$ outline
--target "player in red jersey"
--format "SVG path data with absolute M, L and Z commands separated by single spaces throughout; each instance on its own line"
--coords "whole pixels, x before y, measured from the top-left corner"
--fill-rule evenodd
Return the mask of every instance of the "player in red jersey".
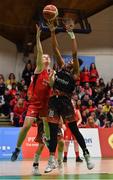
M 37 53 L 36 64 L 37 66 L 34 73 L 33 79 L 32 79 L 28 90 L 28 94 L 29 104 L 26 116 L 23 127 L 21 129 L 18 138 L 15 150 L 13 153 L 11 157 L 11 160 L 14 161 L 16 160 L 19 154 L 21 146 L 26 136 L 28 131 L 32 125 L 33 123 L 39 116 L 44 120 L 44 119 L 47 115 L 48 101 L 51 89 L 52 75 L 53 71 L 49 69 L 51 68 L 49 67 L 50 63 L 50 59 L 49 55 L 44 55 L 43 53 L 42 46 L 40 40 L 40 36 L 41 32 L 40 28 L 36 25 L 37 31 L 36 41 Z

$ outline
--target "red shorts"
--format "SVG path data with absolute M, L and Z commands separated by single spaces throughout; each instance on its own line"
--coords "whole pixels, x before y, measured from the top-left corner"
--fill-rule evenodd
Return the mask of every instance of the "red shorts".
M 70 141 L 71 140 L 75 140 L 75 138 L 71 132 L 69 128 L 67 128 L 64 132 L 64 140 L 69 140 Z
M 46 117 L 48 114 L 48 105 L 45 104 L 44 106 L 40 108 L 36 105 L 29 105 L 28 108 L 26 116 L 29 117 L 37 118 L 38 117 Z

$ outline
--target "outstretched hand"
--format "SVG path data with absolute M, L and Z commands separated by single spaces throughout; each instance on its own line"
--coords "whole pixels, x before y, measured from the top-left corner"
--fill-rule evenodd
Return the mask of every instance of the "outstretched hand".
M 56 24 L 55 20 L 49 20 L 48 22 L 47 20 L 47 25 L 49 29 L 51 32 L 55 31 L 55 30 L 57 26 L 56 27 L 57 22 Z
M 75 35 L 73 31 L 74 27 L 74 24 L 67 24 L 66 26 L 65 24 L 66 31 L 70 37 L 71 39 L 75 39 Z
M 37 35 L 40 36 L 41 32 L 40 26 L 39 26 L 36 24 Z

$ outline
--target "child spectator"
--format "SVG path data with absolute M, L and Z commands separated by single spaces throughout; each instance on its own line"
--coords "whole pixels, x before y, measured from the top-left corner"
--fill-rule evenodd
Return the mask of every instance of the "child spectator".
M 13 110 L 14 107 L 20 97 L 20 95 L 18 91 L 10 102 L 11 111 L 12 110 Z
M 17 88 L 16 83 L 12 83 L 12 86 L 10 90 L 9 91 L 10 94 L 13 98 L 15 96 L 17 92 Z
M 13 109 L 13 114 L 14 112 L 13 117 L 13 121 L 12 122 L 14 126 L 19 127 L 21 123 L 22 126 L 23 121 L 23 117 L 22 117 L 24 112 L 27 110 L 26 102 L 23 100 L 25 99 L 19 98 L 16 104 Z
M 9 90 L 12 89 L 12 85 L 15 84 L 16 84 L 16 78 L 14 73 L 10 73 L 7 80 L 6 81 L 6 85 Z

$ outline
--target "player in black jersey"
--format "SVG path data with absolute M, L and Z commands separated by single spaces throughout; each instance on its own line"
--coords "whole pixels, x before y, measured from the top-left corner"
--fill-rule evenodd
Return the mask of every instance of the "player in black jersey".
M 58 123 L 60 119 L 60 117 L 62 117 L 64 124 L 68 119 L 68 125 L 72 133 L 75 137 L 83 151 L 83 154 L 85 158 L 88 170 L 89 169 L 93 169 L 94 165 L 91 161 L 89 152 L 86 146 L 85 140 L 84 139 L 77 126 L 74 113 L 74 109 L 71 100 L 72 95 L 75 88 L 75 81 L 79 74 L 79 62 L 77 58 L 77 45 L 74 33 L 73 34 L 72 26 L 68 25 L 66 28 L 66 30 L 71 39 L 72 43 L 72 61 L 66 65 L 61 55 L 59 50 L 58 45 L 56 38 L 55 31 L 54 23 L 49 21 L 48 26 L 51 32 L 52 45 L 53 47 L 55 57 L 56 55 L 56 60 L 59 67 L 59 71 L 56 72 L 55 79 L 53 86 L 54 92 L 52 97 L 50 98 L 49 103 L 49 113 L 48 122 L 50 130 L 50 136 L 49 145 L 48 147 L 50 152 L 54 151 L 56 149 L 57 143 L 57 133 Z M 61 162 L 57 162 L 60 164 L 62 169 L 62 156 L 61 158 Z

